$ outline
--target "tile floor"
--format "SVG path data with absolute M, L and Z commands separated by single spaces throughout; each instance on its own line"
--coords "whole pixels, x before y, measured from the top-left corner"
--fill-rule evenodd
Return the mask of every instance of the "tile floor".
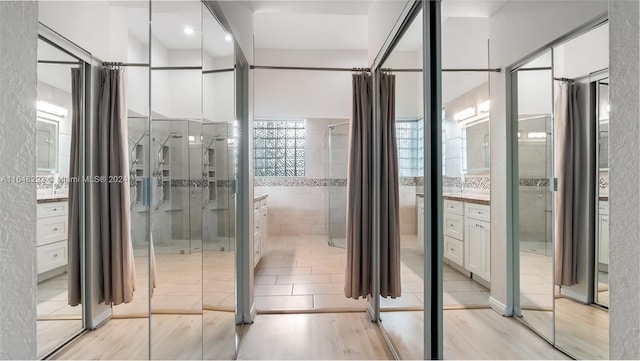
M 255 284 L 254 288 L 256 308 L 259 312 L 324 311 L 361 311 L 366 309 L 366 301 L 344 298 L 344 270 L 346 259 L 346 249 L 328 246 L 326 236 L 297 236 L 295 237 L 272 237 L 267 241 L 266 250 L 255 271 Z M 401 264 L 402 296 L 395 299 L 381 299 L 382 310 L 411 309 L 419 309 L 423 307 L 423 273 L 424 267 L 423 252 L 418 248 L 415 234 L 402 236 Z M 488 307 L 489 291 L 483 286 L 445 264 L 444 271 L 444 308 L 469 308 Z

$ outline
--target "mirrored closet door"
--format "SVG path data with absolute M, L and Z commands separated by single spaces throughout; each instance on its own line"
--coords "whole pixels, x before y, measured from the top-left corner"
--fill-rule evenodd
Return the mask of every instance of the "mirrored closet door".
M 518 68 L 511 75 L 514 81 L 513 106 L 517 111 L 513 117 L 514 168 L 517 172 L 518 191 L 516 201 L 518 217 L 514 225 L 515 246 L 517 261 L 515 313 L 525 323 L 559 349 L 576 358 L 607 359 L 609 350 L 608 277 L 608 142 L 608 22 L 602 21 L 588 29 L 567 35 L 564 39 Z
M 83 312 L 84 298 L 82 294 L 84 237 L 80 235 L 81 191 L 78 182 L 72 182 L 72 177 L 82 176 L 84 169 L 81 160 L 81 146 L 84 142 L 83 130 L 85 125 L 85 73 L 89 64 L 73 53 L 83 53 L 77 49 L 67 49 L 55 42 L 60 39 L 48 33 L 38 38 L 36 142 L 35 146 L 38 182 L 37 187 L 37 249 L 37 356 L 44 357 L 84 329 Z

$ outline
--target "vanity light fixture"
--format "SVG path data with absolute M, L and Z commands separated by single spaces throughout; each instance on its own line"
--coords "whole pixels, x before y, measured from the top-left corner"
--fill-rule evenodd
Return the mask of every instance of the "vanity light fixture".
M 478 113 L 486 113 L 490 111 L 490 100 L 488 100 L 478 104 L 477 107 Z
M 185 34 L 190 36 L 194 34 L 194 29 L 190 26 L 185 26 L 184 28 L 184 32 Z
M 60 117 L 64 117 L 68 115 L 68 110 L 66 109 L 47 102 L 41 101 L 37 101 L 37 110 L 38 112 L 42 112 Z
M 228 42 L 232 42 L 232 40 L 233 40 L 231 35 L 230 34 L 226 34 L 225 36 L 225 40 Z
M 195 136 L 188 136 L 189 143 L 190 142 L 195 142 Z
M 530 139 L 536 139 L 541 140 L 546 138 L 546 132 L 528 132 L 527 134 L 527 138 Z
M 454 120 L 457 121 L 461 121 L 467 119 L 476 115 L 476 109 L 475 107 L 471 107 L 454 114 Z

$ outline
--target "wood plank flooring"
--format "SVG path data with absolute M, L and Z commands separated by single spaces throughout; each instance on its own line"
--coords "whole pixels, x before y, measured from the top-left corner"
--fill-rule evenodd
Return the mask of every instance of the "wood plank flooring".
M 382 359 L 391 360 L 393 357 L 378 326 L 370 321 L 364 312 L 354 313 L 328 314 L 329 313 L 274 315 L 258 315 L 253 324 L 244 326 L 238 359 L 245 360 L 249 359 L 258 360 L 287 360 L 318 359 L 333 360 L 342 359 L 375 360 Z
M 476 309 L 444 310 L 444 359 L 568 359 L 564 354 L 557 350 L 519 322 L 511 318 L 501 316 L 492 310 Z M 393 344 L 401 359 L 423 359 L 423 347 L 422 340 L 424 336 L 422 311 L 406 311 L 404 312 L 385 312 L 381 315 L 382 325 Z

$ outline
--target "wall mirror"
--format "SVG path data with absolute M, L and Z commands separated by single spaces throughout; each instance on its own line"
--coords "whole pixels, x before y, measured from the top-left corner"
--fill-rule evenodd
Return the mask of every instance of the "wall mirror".
M 608 23 L 594 24 L 589 30 L 573 34 L 515 70 L 512 76 L 516 81 L 513 103 L 517 110 L 514 120 L 513 140 L 517 147 L 517 161 L 514 165 L 518 176 L 518 221 L 514 228 L 517 233 L 518 280 L 515 312 L 520 319 L 555 346 L 575 358 L 608 359 L 608 222 L 608 68 Z
M 45 119 L 42 117 L 38 117 L 37 124 L 37 143 L 36 147 L 37 161 L 37 171 L 47 173 L 56 173 L 58 169 L 58 164 L 57 160 L 58 156 L 58 121 Z
M 466 173 L 487 172 L 490 170 L 490 152 L 489 119 L 488 116 L 476 123 L 467 125 L 464 131 L 464 142 L 463 142 L 465 149 L 463 161 L 463 168 Z
M 460 187 L 464 173 L 479 175 L 490 172 L 490 122 L 489 75 L 485 70 L 475 72 L 443 72 L 443 102 L 444 106 L 443 127 L 443 153 L 444 173 L 445 177 L 460 179 Z M 445 188 L 445 193 L 449 191 Z

